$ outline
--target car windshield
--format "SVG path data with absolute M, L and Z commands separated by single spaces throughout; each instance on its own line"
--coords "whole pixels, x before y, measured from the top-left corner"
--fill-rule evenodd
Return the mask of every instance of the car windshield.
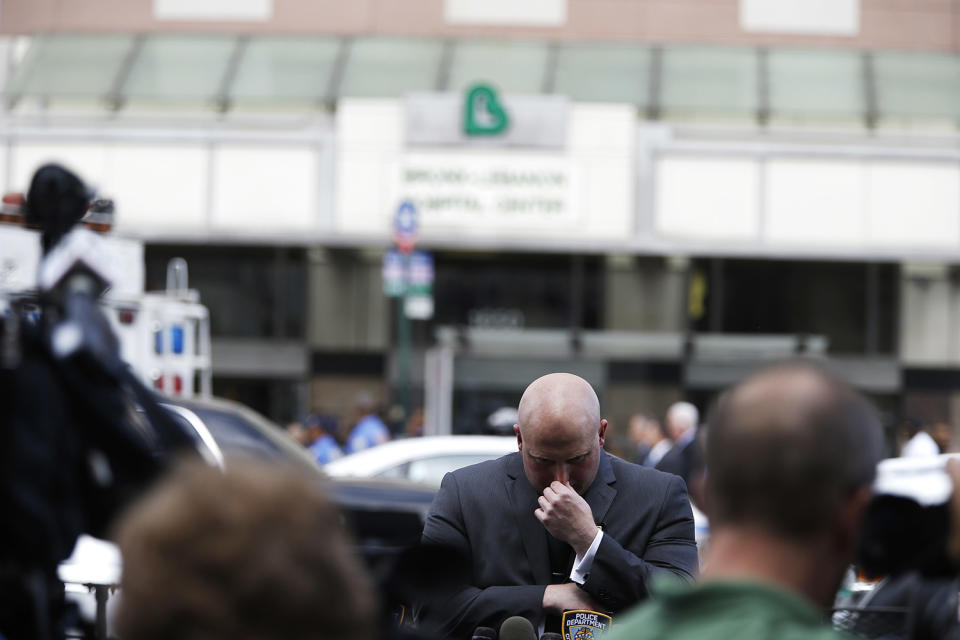
M 473 464 L 498 457 L 502 454 L 498 453 L 453 454 L 427 457 L 418 459 L 386 469 L 378 474 L 377 477 L 396 478 L 405 478 L 415 482 L 439 486 L 444 475 L 448 472 Z
M 195 407 L 191 409 L 205 424 L 225 454 L 240 454 L 253 455 L 257 457 L 273 459 L 286 457 L 277 444 L 259 430 L 255 428 L 240 416 L 218 410 L 201 407 Z
M 253 411 L 239 405 L 218 406 L 195 403 L 184 403 L 181 408 L 194 414 L 206 427 L 225 457 L 250 457 L 266 460 L 302 463 L 313 466 L 310 458 L 298 445 L 288 440 L 279 427 Z M 182 423 L 185 418 L 172 411 Z

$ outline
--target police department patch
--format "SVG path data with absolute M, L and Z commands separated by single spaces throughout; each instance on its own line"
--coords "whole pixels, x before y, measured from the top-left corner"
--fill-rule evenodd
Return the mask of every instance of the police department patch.
M 611 627 L 612 617 L 595 611 L 585 610 L 568 610 L 563 613 L 562 626 L 564 640 L 597 640 Z

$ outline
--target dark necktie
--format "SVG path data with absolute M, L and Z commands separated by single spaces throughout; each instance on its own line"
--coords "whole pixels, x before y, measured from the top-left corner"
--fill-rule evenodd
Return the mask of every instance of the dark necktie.
M 571 567 L 572 548 L 566 543 L 547 533 L 547 543 L 551 569 L 551 584 L 561 584 L 569 581 L 569 574 Z M 550 631 L 562 633 L 561 624 L 561 616 L 556 614 L 547 614 L 545 621 L 544 632 Z

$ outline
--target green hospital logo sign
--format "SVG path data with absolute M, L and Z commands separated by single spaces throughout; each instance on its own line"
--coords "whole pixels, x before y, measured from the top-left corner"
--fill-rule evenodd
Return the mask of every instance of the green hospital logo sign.
M 496 136 L 505 132 L 510 124 L 509 115 L 499 100 L 497 93 L 493 87 L 483 84 L 477 84 L 468 89 L 464 100 L 463 125 L 464 133 L 469 137 L 486 136 Z

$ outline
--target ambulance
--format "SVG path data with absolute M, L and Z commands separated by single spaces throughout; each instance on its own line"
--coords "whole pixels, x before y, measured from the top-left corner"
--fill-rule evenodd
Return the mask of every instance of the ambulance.
M 112 236 L 113 204 L 108 200 L 96 200 L 80 223 L 101 235 L 102 249 L 110 266 L 111 286 L 101 298 L 104 313 L 119 341 L 121 356 L 146 385 L 173 397 L 202 398 L 211 396 L 210 322 L 208 309 L 200 303 L 198 292 L 189 288 L 187 263 L 181 258 L 173 258 L 168 265 L 165 291 L 145 292 L 144 246 L 141 240 Z M 36 284 L 41 255 L 39 231 L 24 227 L 22 212 L 23 194 L 5 194 L 0 211 L 0 317 L 10 314 L 18 307 L 26 321 L 36 321 L 39 316 Z

